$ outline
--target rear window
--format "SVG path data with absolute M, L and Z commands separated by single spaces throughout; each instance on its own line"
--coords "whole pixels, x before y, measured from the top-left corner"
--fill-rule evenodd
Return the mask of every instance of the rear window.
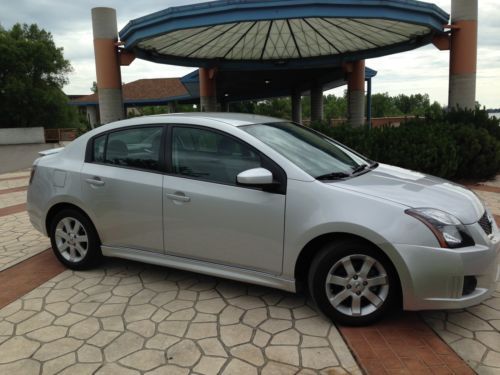
M 156 171 L 160 169 L 160 151 L 163 127 L 143 127 L 139 128 L 134 128 L 117 131 L 95 138 L 93 144 L 93 162 L 102 163 L 124 167 L 128 167 Z

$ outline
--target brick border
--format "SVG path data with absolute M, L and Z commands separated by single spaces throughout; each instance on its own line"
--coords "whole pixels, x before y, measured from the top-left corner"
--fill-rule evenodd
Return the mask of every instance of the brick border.
M 27 211 L 27 205 L 26 203 L 22 203 L 17 205 L 0 208 L 0 217 L 1 217 L 22 212 Z
M 48 249 L 23 261 L 5 270 L 0 272 L 0 309 L 15 301 L 27 293 L 35 289 L 44 283 L 48 281 L 62 272 L 66 269 L 57 259 L 52 253 L 52 249 Z
M 28 187 L 29 186 L 19 186 L 21 187 L 17 187 L 0 190 L 0 195 L 5 194 L 13 193 L 16 192 L 27 191 Z
M 18 176 L 6 178 L 0 178 L 0 182 L 12 180 L 24 179 L 28 179 L 30 176 L 28 175 L 24 175 L 26 176 Z
M 360 367 L 368 374 L 382 375 L 389 374 L 474 374 L 473 370 L 425 323 L 421 319 L 417 313 L 409 312 L 396 317 L 389 317 L 383 321 L 374 325 L 366 327 L 339 327 L 340 332 L 351 349 Z

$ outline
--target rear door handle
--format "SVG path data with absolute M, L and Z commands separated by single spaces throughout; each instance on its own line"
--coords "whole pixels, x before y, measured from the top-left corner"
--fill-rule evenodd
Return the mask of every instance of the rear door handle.
M 86 182 L 91 185 L 97 186 L 101 186 L 105 185 L 105 182 L 103 181 L 98 177 L 93 177 L 95 178 L 90 178 L 86 179 Z
M 166 194 L 167 198 L 171 200 L 182 202 L 190 202 L 191 198 L 186 196 L 182 193 L 176 192 L 178 193 L 170 194 Z

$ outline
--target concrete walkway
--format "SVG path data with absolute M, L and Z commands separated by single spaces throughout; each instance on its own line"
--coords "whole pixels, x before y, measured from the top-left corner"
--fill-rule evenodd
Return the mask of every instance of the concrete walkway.
M 37 152 L 53 148 L 60 147 L 58 143 L 48 143 L 46 144 L 36 144 L 14 145 L 0 145 L 0 173 L 10 172 L 28 168 L 32 165 L 33 161 L 39 156 Z

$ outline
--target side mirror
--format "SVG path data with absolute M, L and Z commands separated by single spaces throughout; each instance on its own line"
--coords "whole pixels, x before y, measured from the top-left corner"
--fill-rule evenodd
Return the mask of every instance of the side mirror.
M 270 185 L 274 184 L 273 174 L 268 170 L 263 168 L 253 168 L 255 169 L 250 169 L 242 172 L 237 175 L 237 183 L 244 185 Z

